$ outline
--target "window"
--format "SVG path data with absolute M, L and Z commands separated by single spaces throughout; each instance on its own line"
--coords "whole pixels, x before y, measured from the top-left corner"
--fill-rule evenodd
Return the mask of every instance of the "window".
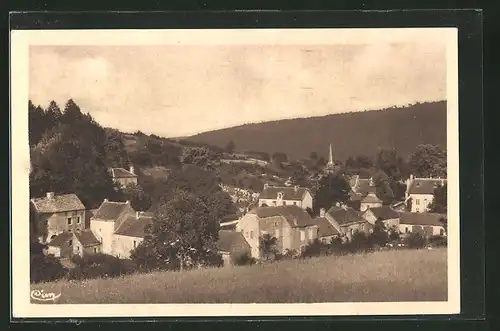
M 408 227 L 405 227 L 405 233 L 409 233 L 410 232 Z
M 420 203 L 420 199 L 416 199 L 415 202 L 416 205 L 419 205 Z
M 273 203 L 276 207 L 276 201 L 274 199 Z
M 283 201 L 282 204 L 285 205 L 286 205 L 286 201 Z
M 77 253 L 79 253 L 80 249 L 79 245 L 78 247 L 77 245 L 76 248 Z
M 442 227 L 440 230 L 440 235 L 443 236 L 444 234 L 444 230 Z
M 424 199 L 424 206 L 427 206 L 427 199 Z
M 297 204 L 294 200 L 293 205 L 297 205 Z
M 275 228 L 278 228 L 279 224 L 278 222 L 275 222 L 274 225 Z
M 81 219 L 79 215 L 77 218 L 77 224 L 81 224 Z
M 136 246 L 136 242 L 134 239 L 133 243 L 133 247 L 135 250 Z
M 97 253 L 97 248 L 94 248 L 94 253 Z
M 69 240 L 68 242 L 69 246 L 72 246 L 73 243 L 72 240 Z
M 67 223 L 68 225 L 72 225 L 72 218 L 70 217 L 67 218 Z

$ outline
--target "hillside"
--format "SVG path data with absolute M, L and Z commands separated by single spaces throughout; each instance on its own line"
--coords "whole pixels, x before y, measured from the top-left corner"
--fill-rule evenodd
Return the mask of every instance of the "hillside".
M 320 117 L 305 118 L 250 124 L 202 133 L 186 138 L 194 142 L 203 143 L 223 147 L 233 140 L 237 151 L 260 151 L 269 153 L 282 152 L 295 159 L 309 156 L 314 151 L 327 158 L 328 144 L 332 144 L 335 159 L 344 161 L 350 156 L 364 155 L 373 156 L 379 147 L 395 148 L 399 155 L 406 156 L 415 149 L 418 144 L 433 144 L 446 148 L 446 101 L 419 103 L 406 107 L 396 107 L 380 110 L 329 115 Z
M 63 280 L 31 286 L 32 290 L 43 288 L 45 292 L 63 293 L 57 303 L 64 304 L 119 304 L 190 303 L 289 303 L 338 302 L 386 302 L 409 301 L 445 301 L 447 297 L 446 248 L 433 250 L 408 250 L 377 252 L 370 254 L 339 256 L 326 256 L 300 260 L 289 260 L 267 264 L 229 268 L 199 269 L 183 272 L 155 272 L 147 274 L 136 274 L 108 279 L 95 279 L 78 282 Z

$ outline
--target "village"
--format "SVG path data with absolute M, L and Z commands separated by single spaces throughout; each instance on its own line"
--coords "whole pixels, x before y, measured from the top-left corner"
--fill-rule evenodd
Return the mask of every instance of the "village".
M 333 241 L 350 242 L 358 233 L 371 234 L 377 226 L 382 226 L 387 231 L 403 238 L 416 233 L 425 238 L 436 236 L 446 237 L 447 214 L 433 212 L 429 210 L 437 188 L 446 184 L 446 178 L 418 178 L 411 175 L 404 181 L 405 189 L 404 200 L 386 205 L 378 195 L 373 178 L 364 178 L 358 174 L 347 177 L 350 188 L 348 203 L 333 202 L 328 206 L 320 209 L 316 214 L 312 213 L 315 197 L 311 189 L 299 185 L 290 178 L 284 178 L 284 185 L 265 184 L 261 191 L 257 192 L 221 183 L 220 188 L 230 196 L 234 204 L 239 205 L 239 212 L 220 219 L 217 246 L 218 253 L 222 255 L 223 265 L 228 268 L 236 262 L 235 256 L 245 255 L 257 261 L 264 259 L 267 254 L 263 248 L 263 238 L 272 239 L 275 252 L 284 255 L 298 256 L 316 241 L 327 245 Z M 97 254 L 106 254 L 122 259 L 130 259 L 131 253 L 148 236 L 147 228 L 153 223 L 154 212 L 133 209 L 129 201 L 115 201 L 104 199 L 98 208 L 87 210 L 77 194 L 57 194 L 47 191 L 45 196 L 30 199 L 30 209 L 39 224 L 44 224 L 45 228 L 37 233 L 39 242 L 46 245 L 45 254 L 51 254 L 67 266 L 71 267 L 71 261 L 74 256 L 82 257 Z M 109 173 L 114 183 L 122 187 L 137 185 L 138 176 L 133 166 L 129 168 L 109 168 Z M 337 171 L 330 144 L 328 161 L 319 176 L 326 176 Z M 235 160 L 221 160 L 222 163 L 241 162 L 265 166 L 267 162 L 249 157 L 241 157 Z M 388 242 L 386 246 L 394 245 Z

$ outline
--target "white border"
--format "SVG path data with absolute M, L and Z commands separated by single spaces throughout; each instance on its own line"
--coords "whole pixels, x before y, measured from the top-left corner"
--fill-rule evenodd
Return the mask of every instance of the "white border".
M 12 239 L 12 282 L 13 316 L 18 318 L 25 317 L 107 317 L 208 316 L 233 316 L 372 315 L 453 314 L 460 312 L 459 192 L 458 115 L 458 44 L 456 28 L 399 28 L 395 29 L 249 29 L 227 30 L 37 30 L 15 30 L 11 32 L 11 72 L 12 184 Z M 28 113 L 28 46 L 33 45 L 150 45 L 173 44 L 221 45 L 250 44 L 359 44 L 381 41 L 398 42 L 422 41 L 422 34 L 426 34 L 425 42 L 447 42 L 447 139 L 449 228 L 448 241 L 448 302 L 338 303 L 304 304 L 147 304 L 131 305 L 127 304 L 69 305 L 38 305 L 30 303 L 29 267 L 29 227 L 28 222 L 29 174 Z

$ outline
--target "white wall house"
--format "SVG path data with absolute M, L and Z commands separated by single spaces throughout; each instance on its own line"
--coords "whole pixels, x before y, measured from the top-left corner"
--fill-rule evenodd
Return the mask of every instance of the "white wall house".
M 420 213 L 429 211 L 429 206 L 432 202 L 434 197 L 434 190 L 440 186 L 444 185 L 446 183 L 446 179 L 440 178 L 416 178 L 411 174 L 410 177 L 406 182 L 406 187 L 405 200 L 410 202 L 411 207 L 409 211 L 415 213 Z
M 312 210 L 313 204 L 313 198 L 311 192 L 306 188 L 298 186 L 289 187 L 285 186 L 271 186 L 265 183 L 263 191 L 260 194 L 258 203 L 259 207 L 266 206 L 277 206 L 294 205 L 299 207 L 303 209 L 311 208 Z

